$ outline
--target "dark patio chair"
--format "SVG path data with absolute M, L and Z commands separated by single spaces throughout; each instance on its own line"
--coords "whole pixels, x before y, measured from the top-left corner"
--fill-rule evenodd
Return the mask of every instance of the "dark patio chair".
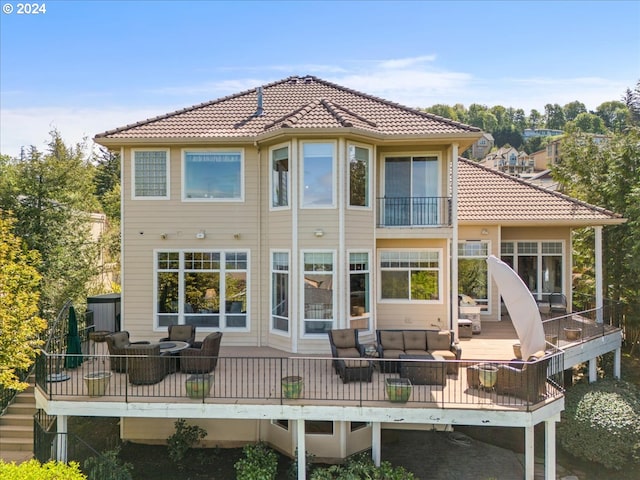
M 160 341 L 183 341 L 189 343 L 190 347 L 195 343 L 196 327 L 193 325 L 168 325 L 168 336 L 160 339 Z
M 359 360 L 356 358 L 365 356 L 365 347 L 359 343 L 358 336 L 358 330 L 354 329 L 335 329 L 328 332 L 329 339 L 333 358 L 333 367 L 345 384 L 351 381 L 363 381 L 370 382 L 372 377 L 373 366 L 370 360 Z
M 128 359 L 129 371 L 128 369 L 129 381 L 135 385 L 145 385 L 159 383 L 170 371 L 171 360 L 170 355 L 160 354 L 160 344 L 150 344 L 148 345 L 131 345 L 125 348 Z
M 128 330 L 119 332 L 115 332 L 110 334 L 105 337 L 109 353 L 112 357 L 110 359 L 110 370 L 121 373 L 126 373 L 127 365 L 127 359 L 122 357 L 114 357 L 127 354 L 125 350 L 129 345 L 147 345 L 151 343 L 148 341 L 131 342 Z
M 556 314 L 564 315 L 567 314 L 567 299 L 565 295 L 561 293 L 550 293 L 549 296 L 549 310 L 551 315 Z
M 212 371 L 216 368 L 222 336 L 222 332 L 215 332 L 206 336 L 202 342 L 195 342 L 192 347 L 180 351 L 180 371 L 184 373 L 207 373 Z

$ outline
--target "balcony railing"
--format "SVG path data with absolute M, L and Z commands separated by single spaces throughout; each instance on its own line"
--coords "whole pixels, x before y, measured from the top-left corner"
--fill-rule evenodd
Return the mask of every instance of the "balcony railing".
M 377 223 L 378 227 L 443 227 L 451 225 L 451 197 L 383 197 L 377 199 Z
M 215 370 L 210 373 L 211 388 L 195 398 L 189 396 L 185 385 L 188 380 L 202 381 L 202 377 L 180 372 L 178 357 L 143 357 L 150 367 L 149 378 L 157 373 L 157 363 L 162 361 L 166 372 L 148 384 L 134 384 L 131 367 L 138 369 L 137 378 L 146 378 L 144 374 L 140 375 L 140 357 L 124 356 L 128 373 L 110 372 L 110 356 L 100 355 L 89 357 L 78 368 L 65 370 L 61 378 L 60 370 L 65 355 L 43 353 L 37 359 L 36 380 L 39 390 L 49 399 L 85 402 L 95 398 L 101 401 L 122 402 L 143 402 L 151 398 L 178 403 L 189 401 L 209 404 L 224 403 L 263 405 L 268 404 L 365 406 L 387 408 L 400 405 L 417 408 L 467 408 L 471 409 L 496 408 L 531 410 L 539 403 L 561 397 L 563 393 L 563 352 L 548 354 L 543 361 L 533 363 L 478 360 L 403 360 L 413 373 L 412 391 L 406 404 L 391 403 L 385 380 L 400 378 L 400 373 L 385 373 L 395 368 L 380 368 L 380 359 L 357 359 L 361 362 L 370 362 L 375 367 L 370 381 L 352 381 L 344 384 L 334 368 L 334 358 L 302 357 L 219 357 Z M 109 372 L 109 383 L 104 392 L 90 392 L 84 377 L 94 376 L 99 372 Z M 495 387 L 479 385 L 479 369 L 487 364 L 500 370 Z M 301 377 L 303 384 L 301 399 L 289 398 L 282 382 L 285 377 Z M 101 397 L 89 397 L 90 393 L 102 393 Z M 399 360 L 383 360 L 391 364 Z

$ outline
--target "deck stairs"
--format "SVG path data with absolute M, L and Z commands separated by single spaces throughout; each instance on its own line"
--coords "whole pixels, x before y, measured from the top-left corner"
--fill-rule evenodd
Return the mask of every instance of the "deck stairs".
M 0 416 L 0 459 L 6 462 L 12 462 L 19 463 L 33 458 L 34 430 L 34 417 L 36 410 L 34 392 L 34 384 L 35 378 L 32 376 L 27 380 L 29 387 L 15 397 L 13 401 L 7 408 L 4 414 Z

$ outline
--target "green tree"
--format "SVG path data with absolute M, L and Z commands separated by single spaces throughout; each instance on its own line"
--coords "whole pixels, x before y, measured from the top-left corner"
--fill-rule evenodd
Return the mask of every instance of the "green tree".
M 26 250 L 21 239 L 13 234 L 13 219 L 0 217 L 0 385 L 7 389 L 22 390 L 28 385 L 19 381 L 18 374 L 31 366 L 36 356 L 38 347 L 42 344 L 38 337 L 46 327 L 46 322 L 38 317 L 39 286 L 41 278 L 36 268 L 40 258 L 37 252 Z
M 519 150 L 523 142 L 522 136 L 513 125 L 505 127 L 496 129 L 493 133 L 494 140 L 497 147 L 501 147 L 508 144 Z
M 595 114 L 602 118 L 607 128 L 612 131 L 619 133 L 623 131 L 627 126 L 631 124 L 631 113 L 625 103 L 618 101 L 608 101 L 610 102 L 605 102 L 598 106 Z
M 53 131 L 47 152 L 43 154 L 33 146 L 20 158 L 2 166 L 9 171 L 8 180 L 0 179 L 1 202 L 0 208 L 12 211 L 16 219 L 15 233 L 24 239 L 29 249 L 38 250 L 42 259 L 39 270 L 43 277 L 40 301 L 42 316 L 47 317 L 58 311 L 68 297 L 77 300 L 86 297 L 87 286 L 96 273 L 98 247 L 91 237 L 91 212 L 99 211 L 100 207 L 94 196 L 93 176 L 94 168 L 85 157 L 83 145 L 67 147 L 57 131 Z
M 610 253 L 605 257 L 604 274 L 605 296 L 617 300 L 622 300 L 634 305 L 640 302 L 640 128 L 634 127 L 622 133 L 612 135 L 608 142 L 597 144 L 590 135 L 577 131 L 571 131 L 562 144 L 562 162 L 553 168 L 554 175 L 564 186 L 566 192 L 574 197 L 619 213 L 628 220 L 624 224 L 605 227 L 603 235 L 603 250 Z M 577 264 L 580 258 L 586 255 L 585 251 L 576 250 Z M 592 272 L 580 278 L 593 278 Z M 592 243 L 586 241 L 587 248 L 592 249 Z
M 529 128 L 533 129 L 537 129 L 541 126 L 543 122 L 543 118 L 541 114 L 538 110 L 534 109 L 532 109 L 529 116 L 528 121 Z
M 514 118 L 513 120 L 515 128 L 521 133 L 524 132 L 524 131 L 527 126 L 527 121 L 525 113 L 523 109 L 516 109 L 514 113 Z
M 607 129 L 602 118 L 594 114 L 590 113 L 579 113 L 573 121 L 569 122 L 581 131 L 586 133 L 601 134 L 606 134 L 608 130 Z
M 552 129 L 558 129 L 563 130 L 566 120 L 563 108 L 559 104 L 549 104 L 545 105 L 545 124 L 547 128 Z
M 19 464 L 13 463 L 6 463 L 0 460 L 0 477 L 4 480 L 86 480 L 87 477 L 80 471 L 78 462 L 71 462 L 67 464 L 60 462 L 51 461 L 42 465 L 36 460 L 33 459 Z
M 429 113 L 430 113 L 446 118 L 457 121 L 459 121 L 457 115 L 456 111 L 451 106 L 443 104 L 436 104 L 424 110 Z
M 569 121 L 574 120 L 579 114 L 583 113 L 587 113 L 586 107 L 583 102 L 574 101 L 567 104 L 563 107 L 566 120 Z

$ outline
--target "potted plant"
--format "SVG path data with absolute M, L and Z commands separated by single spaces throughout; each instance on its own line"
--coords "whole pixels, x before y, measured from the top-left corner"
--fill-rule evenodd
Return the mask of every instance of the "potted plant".
M 486 389 L 490 389 L 494 387 L 497 380 L 498 369 L 495 365 L 487 364 L 478 365 L 479 376 L 479 380 L 482 387 Z
M 213 375 L 209 374 L 192 374 L 185 381 L 185 387 L 188 397 L 194 399 L 202 399 L 209 395 L 211 388 Z
M 113 374 L 109 371 L 98 371 L 90 373 L 84 375 L 84 380 L 89 396 L 104 396 L 109 385 L 110 379 Z
M 284 398 L 294 399 L 301 398 L 304 384 L 303 378 L 299 376 L 287 376 L 282 379 L 282 390 Z
M 575 341 L 580 339 L 582 331 L 582 329 L 578 327 L 565 327 L 564 330 L 565 336 L 568 341 Z
M 400 403 L 406 403 L 408 400 L 412 392 L 412 384 L 408 378 L 387 378 L 385 381 L 385 388 L 387 396 L 391 402 Z

